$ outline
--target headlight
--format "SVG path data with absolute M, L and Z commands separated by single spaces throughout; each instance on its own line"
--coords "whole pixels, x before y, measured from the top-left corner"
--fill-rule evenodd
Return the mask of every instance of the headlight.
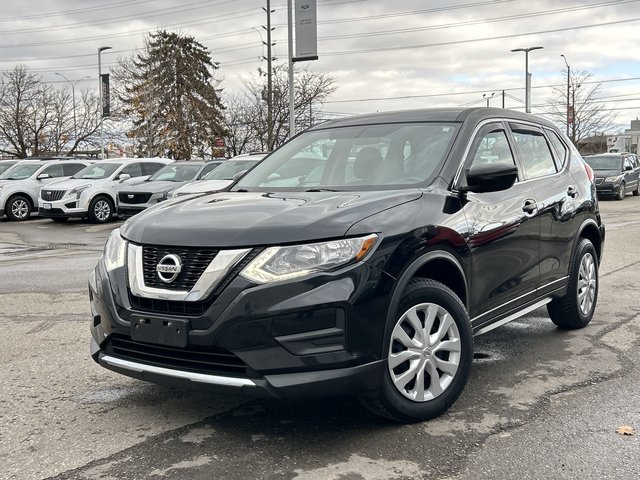
M 87 185 L 82 185 L 77 187 L 73 189 L 69 192 L 71 195 L 76 194 L 77 198 L 78 199 L 79 199 L 82 192 L 91 186 L 90 184 L 85 184 Z
M 122 238 L 120 234 L 120 229 L 115 229 L 109 237 L 106 243 L 103 256 L 105 267 L 108 272 L 120 267 L 125 266 L 126 262 L 127 241 Z
M 266 249 L 245 267 L 241 273 L 242 276 L 256 283 L 265 283 L 290 279 L 307 275 L 311 273 L 330 270 L 362 259 L 372 248 L 378 239 L 377 235 L 373 234 L 364 237 L 335 240 L 327 242 L 294 246 L 272 247 Z
M 604 181 L 609 183 L 613 183 L 617 182 L 620 178 L 620 176 L 608 176 L 610 177 L 606 177 Z

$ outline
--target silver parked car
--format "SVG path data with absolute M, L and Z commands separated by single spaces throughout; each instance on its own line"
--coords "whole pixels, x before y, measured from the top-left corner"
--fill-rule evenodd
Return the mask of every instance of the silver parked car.
M 221 164 L 223 160 L 206 161 L 183 161 L 170 164 L 159 170 L 145 181 L 134 184 L 122 185 L 118 190 L 118 215 L 122 217 L 132 216 L 149 207 L 167 199 L 171 195 L 172 191 L 182 186 L 188 182 L 201 179 Z
M 90 161 L 80 160 L 41 160 L 22 160 L 17 162 L 0 175 L 0 218 L 5 214 L 9 220 L 20 221 L 28 219 L 34 210 L 38 211 L 40 192 L 42 188 L 57 180 L 70 177 L 90 165 Z

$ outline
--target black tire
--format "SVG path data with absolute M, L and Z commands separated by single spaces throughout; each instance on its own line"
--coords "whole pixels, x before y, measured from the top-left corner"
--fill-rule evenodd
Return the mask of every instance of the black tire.
M 633 196 L 640 196 L 640 180 L 639 178 L 636 189 L 632 191 Z
M 620 189 L 616 197 L 617 200 L 624 200 L 624 199 L 626 195 L 626 186 L 625 182 L 622 182 L 620 186 Z
M 6 204 L 5 212 L 8 219 L 14 221 L 23 221 L 28 219 L 31 215 L 33 207 L 29 198 L 23 195 L 15 195 L 10 197 Z
M 473 357 L 473 335 L 468 314 L 463 304 L 453 291 L 441 283 L 431 279 L 417 278 L 410 281 L 402 295 L 395 319 L 387 328 L 385 339 L 384 354 L 387 361 L 382 385 L 376 393 L 370 396 L 360 398 L 361 403 L 374 414 L 404 423 L 423 421 L 436 417 L 451 407 L 458 398 L 467 382 Z M 427 348 L 428 352 L 416 353 L 415 347 L 403 349 L 404 345 L 393 337 L 400 328 L 411 337 L 418 338 L 418 331 L 408 326 L 411 322 L 407 314 L 412 311 L 417 312 L 417 318 L 424 329 L 427 314 L 416 308 L 434 308 L 437 312 L 428 335 L 433 336 L 439 327 L 443 329 L 447 324 L 442 321 L 442 310 L 452 318 L 453 324 L 442 331 L 446 334 Z M 418 380 L 420 376 L 417 372 L 415 378 L 402 386 L 396 387 L 392 375 L 399 381 L 401 376 L 410 370 L 421 373 L 423 387 L 429 391 L 421 393 L 434 397 L 417 401 L 409 398 L 410 392 L 407 387 L 419 394 Z M 392 366 L 391 354 L 399 357 L 405 353 L 416 356 L 419 360 L 418 367 L 414 369 L 408 359 Z M 443 386 L 440 382 L 436 384 L 443 390 L 434 395 L 432 391 L 433 385 L 429 372 L 430 368 L 448 382 Z M 459 344 L 459 353 L 449 352 L 440 349 L 445 342 L 452 344 L 451 339 Z M 445 363 L 451 365 L 457 363 L 457 370 L 449 375 L 443 370 Z
M 51 217 L 51 220 L 58 223 L 64 223 L 68 221 L 69 219 L 69 217 Z
M 105 196 L 101 195 L 94 198 L 90 203 L 88 215 L 90 222 L 98 224 L 107 223 L 112 219 L 114 211 L 114 206 L 112 200 Z
M 596 251 L 590 240 L 581 238 L 572 256 L 567 293 L 562 297 L 554 300 L 547 305 L 549 315 L 554 324 L 563 329 L 576 329 L 583 328 L 589 324 L 593 316 L 597 301 L 599 287 L 598 270 L 598 259 Z M 592 294 L 590 304 L 586 304 L 580 300 L 580 288 L 586 288 L 586 295 Z M 591 273 L 586 271 L 585 260 L 588 264 L 590 257 L 592 264 L 593 284 L 588 277 Z M 581 287 L 581 280 L 587 280 L 587 287 Z

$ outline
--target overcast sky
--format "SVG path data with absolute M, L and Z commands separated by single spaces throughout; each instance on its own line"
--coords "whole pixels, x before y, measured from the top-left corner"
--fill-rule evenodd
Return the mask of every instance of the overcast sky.
M 607 107 L 618 111 L 617 123 L 625 129 L 640 113 L 640 0 L 318 0 L 319 60 L 308 63 L 311 70 L 334 74 L 338 88 L 324 106 L 326 116 L 436 106 L 486 105 L 483 95 L 492 96 L 491 106 L 501 106 L 503 88 L 507 107 L 524 110 L 524 53 L 510 53 L 513 48 L 541 46 L 545 49 L 530 53 L 533 114 L 548 111 L 552 85 L 566 85 L 564 53 L 572 69 L 591 71 L 596 82 L 603 82 L 600 97 Z M 225 92 L 241 91 L 243 79 L 256 74 L 259 67 L 265 68 L 261 26 L 266 24 L 263 0 L 83 0 L 3 0 L 0 15 L 0 70 L 7 71 L 22 63 L 46 80 L 63 87 L 65 82 L 55 71 L 86 87 L 97 86 L 97 47 L 107 45 L 114 49 L 103 53 L 103 73 L 121 56 L 128 55 L 141 46 L 145 32 L 162 28 L 192 35 L 211 50 L 214 61 L 219 61 Z M 286 0 L 272 0 L 276 62 L 287 62 Z

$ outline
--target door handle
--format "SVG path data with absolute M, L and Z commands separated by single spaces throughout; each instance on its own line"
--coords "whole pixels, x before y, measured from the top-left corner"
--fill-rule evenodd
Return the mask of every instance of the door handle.
M 534 216 L 538 211 L 538 206 L 537 202 L 533 199 L 528 199 L 524 201 L 524 203 L 522 209 L 525 214 L 526 215 L 530 217 Z
M 571 198 L 575 198 L 578 194 L 578 191 L 576 187 L 574 185 L 570 185 L 567 190 L 567 196 L 568 194 Z

